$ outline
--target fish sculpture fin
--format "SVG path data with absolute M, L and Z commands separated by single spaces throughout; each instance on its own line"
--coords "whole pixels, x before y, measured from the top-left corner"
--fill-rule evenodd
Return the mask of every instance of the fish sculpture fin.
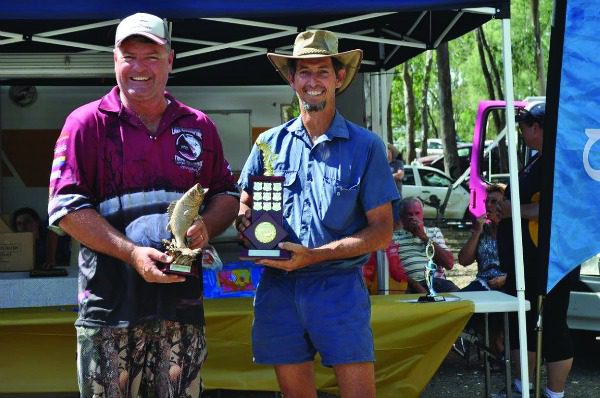
M 167 209 L 167 212 L 169 220 L 171 220 L 177 201 L 174 201 L 170 203 Z M 170 221 L 167 225 L 167 231 L 171 231 Z

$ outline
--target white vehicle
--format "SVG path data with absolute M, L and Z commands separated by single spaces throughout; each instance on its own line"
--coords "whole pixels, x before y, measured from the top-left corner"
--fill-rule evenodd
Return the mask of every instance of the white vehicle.
M 403 180 L 402 196 L 405 198 L 411 196 L 419 197 L 424 203 L 424 218 L 429 219 L 434 219 L 438 217 L 438 209 L 445 201 L 449 186 L 451 193 L 444 211 L 439 214 L 441 218 L 448 219 L 463 219 L 466 214 L 469 203 L 469 193 L 467 189 L 459 184 L 455 184 L 451 177 L 437 169 L 425 166 L 411 165 L 406 165 L 404 169 L 405 174 Z
M 443 144 L 441 139 L 437 138 L 430 138 L 428 139 L 427 140 L 427 151 L 429 155 L 438 154 L 443 154 Z
M 573 329 L 590 331 L 594 332 L 593 336 L 600 334 L 600 312 L 599 308 L 600 298 L 600 253 L 581 264 L 580 279 L 571 292 L 567 320 L 569 328 Z
M 427 154 L 430 155 L 442 155 L 443 153 L 443 144 L 441 139 L 437 138 L 428 138 L 427 141 Z M 420 156 L 421 146 L 418 142 L 415 149 L 417 157 L 419 157 Z

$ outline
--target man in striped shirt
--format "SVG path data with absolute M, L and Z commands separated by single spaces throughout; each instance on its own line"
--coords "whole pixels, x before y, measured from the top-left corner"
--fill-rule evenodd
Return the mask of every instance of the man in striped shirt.
M 434 254 L 433 261 L 437 266 L 433 287 L 436 292 L 450 292 L 459 290 L 455 284 L 445 278 L 444 269 L 453 269 L 454 261 L 453 253 L 447 247 L 441 230 L 436 227 L 425 227 L 423 217 L 423 205 L 419 197 L 408 197 L 401 202 L 400 213 L 402 228 L 394 232 L 393 241 L 399 245 L 400 260 L 409 278 L 409 286 L 408 293 L 428 293 L 425 278 L 425 270 L 429 260 L 426 254 L 427 243 L 431 241 L 434 248 Z

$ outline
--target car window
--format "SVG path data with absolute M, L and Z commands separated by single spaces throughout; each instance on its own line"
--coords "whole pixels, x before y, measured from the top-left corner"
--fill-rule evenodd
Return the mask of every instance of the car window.
M 457 150 L 459 158 L 460 157 L 470 157 L 471 147 L 472 146 L 467 146 L 463 147 L 459 147 Z
M 489 155 L 484 156 L 484 150 L 501 134 L 505 133 L 504 129 L 499 130 L 493 119 L 497 118 L 501 121 L 505 120 L 505 107 L 499 108 L 492 108 L 485 113 L 482 128 L 480 140 L 482 144 L 479 155 L 479 159 L 481 178 L 488 183 L 508 183 L 509 170 L 508 167 L 508 149 L 506 137 L 501 138 L 497 144 L 490 148 L 491 159 Z M 518 142 L 517 147 L 517 153 L 518 169 L 521 169 L 525 163 L 526 155 L 526 148 L 522 136 L 518 133 L 517 138 Z
M 403 185 L 415 185 L 415 180 L 412 167 L 405 167 L 404 172 L 404 176 L 402 182 Z
M 423 186 L 442 187 L 446 187 L 451 185 L 451 180 L 439 173 L 433 170 L 419 170 L 420 175 Z

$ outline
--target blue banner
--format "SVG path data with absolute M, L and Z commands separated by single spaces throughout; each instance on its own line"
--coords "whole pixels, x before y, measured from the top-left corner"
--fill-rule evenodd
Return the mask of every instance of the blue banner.
M 555 164 L 551 231 L 547 291 L 548 292 L 568 273 L 585 260 L 600 252 L 600 64 L 597 59 L 600 52 L 600 9 L 596 0 L 569 0 L 567 4 L 557 128 L 555 155 Z

